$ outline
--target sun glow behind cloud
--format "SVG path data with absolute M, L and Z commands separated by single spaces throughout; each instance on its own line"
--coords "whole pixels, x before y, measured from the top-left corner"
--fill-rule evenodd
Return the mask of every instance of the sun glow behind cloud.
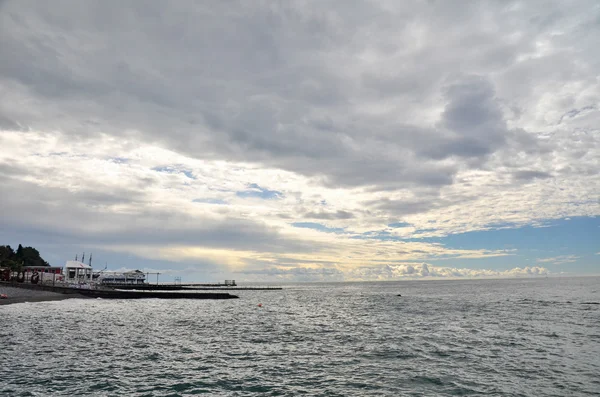
M 334 279 L 380 279 L 388 277 L 466 277 L 547 274 L 543 267 L 532 273 L 527 271 L 496 271 L 431 267 L 432 272 L 409 271 L 422 261 L 447 258 L 470 259 L 506 256 L 509 262 L 512 250 L 469 250 L 451 249 L 439 244 L 402 240 L 406 237 L 444 234 L 453 229 L 448 223 L 454 221 L 468 231 L 482 229 L 481 217 L 443 217 L 443 210 L 435 217 L 444 228 L 432 224 L 430 217 L 406 216 L 407 222 L 391 222 L 388 215 L 365 211 L 363 203 L 377 194 L 359 189 L 349 189 L 345 192 L 314 185 L 310 179 L 284 171 L 258 168 L 247 164 L 196 160 L 154 146 L 137 146 L 132 151 L 103 136 L 98 144 L 85 149 L 63 145 L 60 134 L 4 132 L 1 143 L 5 145 L 26 139 L 28 144 L 0 157 L 3 164 L 11 164 L 13 173 L 20 169 L 26 176 L 23 180 L 23 194 L 36 199 L 33 203 L 19 200 L 8 204 L 9 213 L 24 213 L 25 205 L 34 205 L 42 210 L 26 222 L 50 228 L 60 224 L 65 240 L 75 240 L 81 245 L 96 246 L 121 253 L 133 253 L 141 257 L 187 262 L 202 261 L 219 264 L 231 272 L 240 272 L 250 278 L 252 274 L 270 274 L 276 279 L 293 279 L 293 275 L 312 280 L 317 269 L 329 268 Z M 278 186 L 277 201 L 270 197 L 261 197 L 262 191 L 252 180 L 259 180 L 264 186 Z M 249 197 L 238 193 L 249 187 L 261 193 Z M 319 222 L 291 222 L 305 217 L 318 216 Z M 195 175 L 193 179 L 180 171 L 180 167 Z M 160 167 L 156 165 L 176 162 L 178 166 Z M 100 210 L 105 220 L 93 219 Z M 313 208 L 323 208 L 316 216 Z M 480 208 L 493 208 L 483 202 Z M 122 160 L 114 161 L 115 153 Z M 485 218 L 495 220 L 491 213 Z M 156 236 L 147 229 L 157 230 Z M 206 197 L 201 203 L 197 196 Z M 388 266 L 396 266 L 392 272 Z M 57 200 L 66 206 L 57 205 Z

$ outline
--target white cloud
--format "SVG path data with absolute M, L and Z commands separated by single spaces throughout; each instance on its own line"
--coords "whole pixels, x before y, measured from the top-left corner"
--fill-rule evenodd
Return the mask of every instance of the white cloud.
M 316 7 L 298 3 L 214 3 L 149 1 L 141 3 L 5 1 L 0 4 L 0 180 L 2 186 L 0 222 L 12 231 L 4 237 L 22 236 L 170 260 L 221 262 L 224 269 L 256 269 L 303 263 L 315 268 L 346 265 L 356 269 L 406 261 L 515 255 L 512 251 L 451 249 L 440 245 L 397 240 L 529 225 L 541 226 L 549 219 L 600 215 L 600 154 L 600 83 L 597 78 L 600 60 L 595 50 L 600 11 L 595 1 L 555 2 L 472 3 L 461 7 L 442 2 L 341 2 Z M 293 223 L 320 223 L 321 231 L 295 227 Z M 402 221 L 406 227 L 387 227 Z
M 378 280 L 399 279 L 408 277 L 413 278 L 422 278 L 426 277 L 435 278 L 468 278 L 491 277 L 508 277 L 531 276 L 545 275 L 549 272 L 545 268 L 536 266 L 534 267 L 516 267 L 510 270 L 500 271 L 485 269 L 470 269 L 432 266 L 432 265 L 425 263 L 420 264 L 410 264 L 392 265 L 376 268 L 357 269 L 349 275 L 353 279 L 374 279 Z
M 539 258 L 535 261 L 538 263 L 549 263 L 555 265 L 559 265 L 576 262 L 580 257 L 576 255 L 564 255 L 560 256 L 544 258 Z
M 362 280 L 375 281 L 384 281 L 408 279 L 422 279 L 445 278 L 453 279 L 466 278 L 499 278 L 544 276 L 549 274 L 548 270 L 542 267 L 516 267 L 512 269 L 503 271 L 484 269 L 473 269 L 442 267 L 435 266 L 425 263 L 405 263 L 401 264 L 354 268 L 350 269 L 338 268 L 313 268 L 307 267 L 279 268 L 275 267 L 253 271 L 240 271 L 245 276 L 255 277 L 266 281 L 289 280 L 314 281 L 358 281 Z

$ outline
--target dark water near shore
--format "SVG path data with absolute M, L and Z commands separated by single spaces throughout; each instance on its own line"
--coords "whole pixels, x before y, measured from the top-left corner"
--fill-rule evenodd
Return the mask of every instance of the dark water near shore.
M 600 302 L 600 278 L 590 278 L 553 278 L 518 280 L 446 281 L 382 283 L 315 284 L 289 286 L 283 291 L 238 291 L 241 299 L 224 301 L 165 301 L 157 300 L 123 301 L 73 299 L 60 302 L 26 303 L 0 307 L 0 396 L 60 396 L 87 395 L 110 396 L 182 396 L 199 394 L 220 395 L 427 396 L 588 396 L 600 394 L 600 305 L 590 303 Z

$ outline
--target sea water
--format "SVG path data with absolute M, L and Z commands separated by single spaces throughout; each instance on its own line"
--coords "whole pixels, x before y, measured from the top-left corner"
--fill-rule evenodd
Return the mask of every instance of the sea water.
M 72 299 L 58 302 L 26 303 L 0 307 L 0 396 L 183 396 L 200 394 L 234 396 L 468 396 L 600 396 L 600 295 L 600 278 L 589 278 L 545 278 L 535 279 L 312 284 L 286 285 L 282 291 L 236 291 L 240 300 L 135 300 L 129 301 Z

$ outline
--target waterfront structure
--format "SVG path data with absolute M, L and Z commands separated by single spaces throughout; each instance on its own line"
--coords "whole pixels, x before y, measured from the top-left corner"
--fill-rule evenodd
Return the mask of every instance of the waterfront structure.
M 68 283 L 88 283 L 92 281 L 93 277 L 92 266 L 79 261 L 74 260 L 72 261 L 67 261 L 64 268 L 63 272 L 65 280 L 64 281 Z
M 42 266 L 23 266 L 23 272 L 24 282 L 39 283 L 49 282 L 53 283 L 58 282 L 62 282 L 64 278 L 62 272 L 62 267 Z
M 67 261 L 64 267 L 42 266 L 26 266 L 18 270 L 0 268 L 0 281 L 10 281 L 23 284 L 31 284 L 50 285 L 54 287 L 61 287 L 81 289 L 110 289 L 133 290 L 144 290 L 149 291 L 153 290 L 168 291 L 209 289 L 282 289 L 280 288 L 237 287 L 236 280 L 226 280 L 222 283 L 201 283 L 181 284 L 181 276 L 175 284 L 164 283 L 159 285 L 158 278 L 159 273 L 144 272 L 139 270 L 115 272 L 103 270 L 94 272 L 91 263 L 91 255 L 87 264 L 76 259 Z M 149 275 L 157 275 L 156 284 L 149 284 Z M 86 257 L 82 255 L 82 260 Z
M 123 272 L 101 272 L 94 275 L 95 280 L 102 285 L 142 285 L 146 284 L 146 274 L 138 270 L 133 271 Z
M 11 270 L 10 268 L 6 268 L 0 267 L 0 281 L 9 281 L 11 276 Z

